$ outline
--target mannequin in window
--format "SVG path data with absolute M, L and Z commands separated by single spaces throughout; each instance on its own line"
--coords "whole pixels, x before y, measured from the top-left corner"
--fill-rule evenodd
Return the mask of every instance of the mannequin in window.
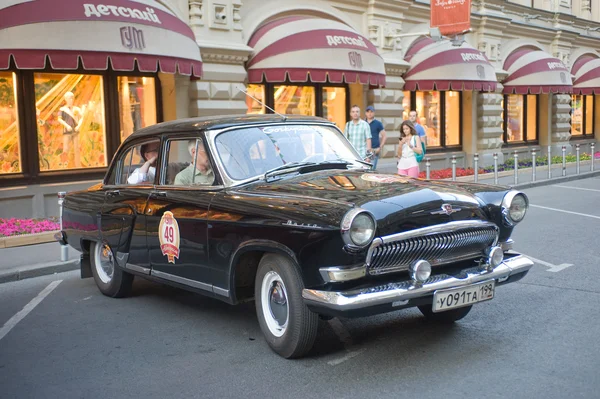
M 83 119 L 83 113 L 81 109 L 74 105 L 74 95 L 71 91 L 64 94 L 65 105 L 59 109 L 58 117 L 58 121 L 63 127 L 63 153 L 68 154 L 72 146 L 74 153 L 75 167 L 81 167 L 80 156 L 79 135 L 81 126 Z

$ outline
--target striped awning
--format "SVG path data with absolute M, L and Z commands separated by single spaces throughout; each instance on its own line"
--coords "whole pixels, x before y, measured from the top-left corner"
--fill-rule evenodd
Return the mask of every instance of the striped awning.
M 600 57 L 587 54 L 576 60 L 572 67 L 571 72 L 574 77 L 573 88 L 573 93 L 586 95 L 595 94 L 600 94 Z
M 504 68 L 508 73 L 507 79 L 503 82 L 505 94 L 526 94 L 555 93 L 571 93 L 573 88 L 570 73 L 568 69 L 563 62 L 544 51 L 531 47 L 523 47 L 509 54 L 504 64 Z
M 150 0 L 103 0 L 99 3 L 81 0 L 4 0 L 0 4 L 0 70 L 11 68 L 11 61 L 19 69 L 42 69 L 48 67 L 64 70 L 74 70 L 80 68 L 88 70 L 104 70 L 129 71 L 179 73 L 185 75 L 201 76 L 202 68 L 200 53 L 194 34 L 187 24 L 159 2 Z
M 366 38 L 345 24 L 334 20 L 308 16 L 291 16 L 271 21 L 258 28 L 250 38 L 248 45 L 254 49 L 253 53 L 247 64 L 249 83 L 278 82 L 310 82 L 353 83 L 358 82 L 375 86 L 385 86 L 385 65 L 375 46 Z
M 414 42 L 407 52 L 405 59 L 411 66 L 404 76 L 405 84 L 404 88 L 409 91 L 422 90 L 458 90 L 495 91 L 497 84 L 495 70 L 485 55 L 465 42 L 458 46 L 453 45 L 451 41 L 447 40 L 435 41 L 428 37 L 422 37 Z

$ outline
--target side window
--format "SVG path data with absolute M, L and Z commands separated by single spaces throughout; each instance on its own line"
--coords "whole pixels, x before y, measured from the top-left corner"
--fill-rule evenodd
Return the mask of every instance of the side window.
M 186 186 L 196 185 L 207 186 L 215 185 L 215 175 L 213 171 L 205 145 L 202 139 L 194 138 L 193 139 L 175 140 L 169 142 L 169 150 L 167 164 L 166 178 L 165 182 L 167 185 Z
M 160 140 L 153 140 L 136 145 L 127 150 L 119 160 L 117 167 L 113 170 L 113 174 L 117 174 L 114 183 L 121 185 L 153 184 L 156 176 L 156 165 L 160 144 Z

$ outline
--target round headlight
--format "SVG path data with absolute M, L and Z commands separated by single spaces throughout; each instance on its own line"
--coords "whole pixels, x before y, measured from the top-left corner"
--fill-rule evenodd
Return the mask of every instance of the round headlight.
M 344 242 L 349 249 L 360 249 L 365 247 L 371 243 L 374 238 L 376 229 L 376 223 L 374 217 L 369 212 L 359 208 L 354 208 L 347 213 L 344 217 L 341 224 L 341 231 Z
M 370 243 L 374 237 L 375 231 L 375 224 L 373 220 L 369 215 L 365 213 L 361 213 L 356 216 L 352 222 L 349 234 L 352 241 L 355 245 L 360 246 L 364 246 Z
M 528 199 L 526 195 L 520 192 L 516 191 L 509 191 L 504 197 L 502 201 L 502 211 L 504 218 L 506 226 L 513 226 L 523 220 L 527 211 L 529 204 Z
M 523 194 L 517 194 L 513 199 L 510 205 L 509 210 L 509 215 L 512 220 L 517 223 L 523 220 L 524 217 L 528 208 L 528 203 L 526 199 Z

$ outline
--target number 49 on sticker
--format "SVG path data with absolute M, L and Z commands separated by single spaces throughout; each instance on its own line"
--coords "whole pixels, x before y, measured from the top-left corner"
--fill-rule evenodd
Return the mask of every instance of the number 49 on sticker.
M 180 234 L 178 224 L 172 212 L 166 211 L 162 217 L 159 226 L 159 236 L 160 246 L 163 256 L 168 256 L 168 263 L 175 263 L 175 258 L 179 259 L 180 243 Z

